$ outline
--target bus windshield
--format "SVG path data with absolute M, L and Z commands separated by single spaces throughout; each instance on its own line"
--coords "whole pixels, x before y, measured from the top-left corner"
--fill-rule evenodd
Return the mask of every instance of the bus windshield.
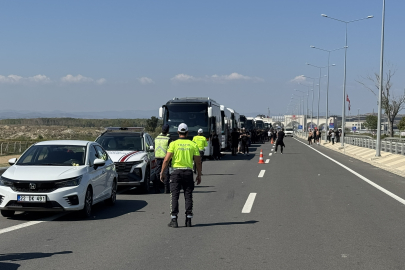
M 183 123 L 187 124 L 189 131 L 189 135 L 196 135 L 198 130 L 202 129 L 205 135 L 209 134 L 209 125 L 207 109 L 207 104 L 189 104 L 171 104 L 167 105 L 167 112 L 166 117 L 164 122 L 169 125 L 169 133 L 177 133 L 179 124 Z
M 249 130 L 251 130 L 253 127 L 253 120 L 246 120 L 246 124 L 245 128 Z

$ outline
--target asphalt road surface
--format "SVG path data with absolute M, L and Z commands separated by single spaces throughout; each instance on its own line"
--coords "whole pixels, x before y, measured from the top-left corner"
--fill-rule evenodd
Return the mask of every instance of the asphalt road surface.
M 202 185 L 195 188 L 193 228 L 184 228 L 184 199 L 180 199 L 179 229 L 167 227 L 170 220 L 169 207 L 170 194 L 138 194 L 136 190 L 121 190 L 116 206 L 110 207 L 103 204 L 96 205 L 93 218 L 86 220 L 77 219 L 74 214 L 20 213 L 13 218 L 0 218 L 0 269 L 193 269 L 405 269 L 405 228 L 405 179 L 362 162 L 315 145 L 309 148 L 304 141 L 293 138 L 285 138 L 286 148 L 284 154 L 273 154 L 271 143 L 251 146 L 251 156 L 236 156 L 226 155 L 222 161 L 208 161 L 204 163 Z M 263 152 L 266 164 L 258 164 L 260 148 Z

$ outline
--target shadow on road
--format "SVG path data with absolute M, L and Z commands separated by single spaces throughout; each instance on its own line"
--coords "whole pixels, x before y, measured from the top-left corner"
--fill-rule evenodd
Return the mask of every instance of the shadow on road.
M 216 176 L 231 175 L 235 175 L 233 174 L 203 174 L 203 176 Z
M 239 222 L 228 222 L 216 223 L 198 224 L 193 225 L 193 227 L 201 227 L 214 226 L 231 225 L 237 225 L 254 224 L 258 222 L 259 221 L 253 220 L 249 221 Z
M 88 219 L 84 219 L 79 217 L 76 212 L 70 213 L 55 220 L 56 221 L 81 221 L 96 220 L 111 219 L 128 214 L 129 213 L 137 212 L 143 208 L 149 203 L 143 200 L 117 200 L 115 206 L 109 206 L 103 203 L 96 204 L 93 207 L 92 217 Z
M 70 254 L 74 252 L 70 251 L 61 251 L 63 252 L 47 253 L 16 253 L 4 254 L 0 254 L 0 269 L 3 270 L 14 270 L 19 268 L 21 264 L 4 262 L 5 261 L 12 261 L 12 262 L 29 260 L 50 257 L 54 255 L 65 254 Z
M 193 193 L 213 193 L 218 191 L 195 191 L 194 189 Z

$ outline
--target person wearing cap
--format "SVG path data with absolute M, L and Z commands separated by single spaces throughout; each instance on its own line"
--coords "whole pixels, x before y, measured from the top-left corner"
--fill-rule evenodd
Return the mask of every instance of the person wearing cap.
M 163 172 L 168 166 L 170 160 L 172 160 L 172 165 L 173 171 L 170 177 L 171 207 L 171 222 L 167 225 L 170 227 L 177 228 L 178 224 L 177 220 L 179 211 L 179 207 L 178 202 L 181 189 L 185 190 L 184 191 L 186 213 L 186 220 L 185 227 L 192 227 L 191 220 L 193 216 L 193 200 L 192 195 L 194 188 L 193 169 L 192 171 L 193 164 L 193 160 L 196 165 L 197 171 L 196 182 L 198 186 L 201 182 L 201 159 L 198 147 L 196 143 L 188 139 L 187 140 L 188 128 L 186 124 L 182 123 L 178 128 L 179 139 L 170 143 L 161 171 Z M 161 172 L 160 177 L 161 181 L 164 182 L 166 175 Z
M 162 133 L 159 134 L 155 139 L 155 154 L 158 176 L 157 174 L 157 179 L 160 179 L 160 174 L 163 162 L 165 157 L 167 153 L 167 150 L 172 139 L 170 138 L 170 134 L 168 134 L 169 130 L 169 125 L 165 124 L 162 128 Z M 162 172 L 166 175 L 165 176 L 166 181 L 164 182 L 165 188 L 165 193 L 168 194 L 170 193 L 169 178 L 169 168 Z M 154 181 L 153 184 L 155 191 L 155 193 L 160 193 L 160 182 L 158 181 Z
M 208 145 L 207 141 L 205 137 L 204 135 L 203 137 L 203 130 L 201 129 L 198 130 L 198 135 L 196 136 L 194 136 L 193 141 L 194 142 L 196 143 L 199 149 L 200 154 L 201 158 L 201 164 L 202 164 L 205 150 L 205 146 L 206 148 Z M 202 165 L 201 166 L 202 169 Z

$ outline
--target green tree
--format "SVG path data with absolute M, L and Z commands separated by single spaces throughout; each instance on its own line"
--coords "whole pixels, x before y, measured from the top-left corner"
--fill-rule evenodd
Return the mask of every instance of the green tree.
M 400 121 L 397 126 L 400 131 L 401 131 L 405 130 L 405 117 L 402 117 Z
M 364 125 L 368 130 L 376 130 L 377 128 L 378 121 L 378 117 L 374 115 L 368 115 L 366 118 Z
M 157 126 L 158 122 L 159 119 L 157 117 L 153 116 L 152 115 L 151 119 L 147 119 L 146 126 L 147 131 L 154 132 Z

